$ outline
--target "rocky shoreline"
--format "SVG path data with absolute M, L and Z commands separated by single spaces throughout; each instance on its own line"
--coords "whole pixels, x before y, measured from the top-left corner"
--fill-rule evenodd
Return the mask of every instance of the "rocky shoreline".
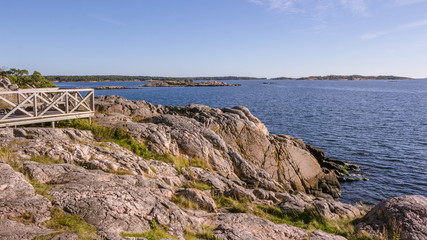
M 164 238 L 191 239 L 347 239 L 344 237 L 308 228 L 302 223 L 296 223 L 309 219 L 337 222 L 354 220 L 354 228 L 349 236 L 341 233 L 350 239 L 382 239 L 398 234 L 401 239 L 427 239 L 427 198 L 420 196 L 407 196 L 388 199 L 373 208 L 358 204 L 352 205 L 339 202 L 340 190 L 340 163 L 327 158 L 322 151 L 290 136 L 270 134 L 265 126 L 243 106 L 219 109 L 201 105 L 191 105 L 180 107 L 153 105 L 144 101 L 132 101 L 116 96 L 101 96 L 96 98 L 96 127 L 86 127 L 92 131 L 70 128 L 32 128 L 0 129 L 0 172 L 0 239 L 32 239 L 43 236 L 48 239 L 148 239 L 147 232 L 164 231 Z M 55 229 L 53 222 L 58 211 L 67 216 L 74 216 L 92 228 L 90 235 L 83 237 L 79 231 Z

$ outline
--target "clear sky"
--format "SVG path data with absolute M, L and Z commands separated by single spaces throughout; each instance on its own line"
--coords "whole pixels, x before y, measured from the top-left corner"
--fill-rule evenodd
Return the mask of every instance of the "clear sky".
M 183 76 L 211 76 L 300 77 L 312 75 L 347 74 L 376 75 L 387 74 L 423 78 L 427 77 L 427 0 L 120 0 L 113 1 L 105 0 L 0 0 L 0 24 L 2 31 L 0 38 L 0 67 L 13 67 L 39 71 L 43 74 L 88 75 L 115 74 L 120 75 Z

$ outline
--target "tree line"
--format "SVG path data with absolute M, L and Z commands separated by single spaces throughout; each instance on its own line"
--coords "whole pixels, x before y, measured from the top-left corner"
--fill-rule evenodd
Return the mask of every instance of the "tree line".
M 191 82 L 197 80 L 254 80 L 259 78 L 247 77 L 228 76 L 216 77 L 183 77 L 179 78 L 173 77 L 148 76 L 132 76 L 110 75 L 83 75 L 79 76 L 73 75 L 54 75 L 50 76 L 45 76 L 48 80 L 56 82 L 78 82 L 83 81 L 81 82 L 112 81 L 149 81 L 153 80 L 168 81 L 174 81 Z

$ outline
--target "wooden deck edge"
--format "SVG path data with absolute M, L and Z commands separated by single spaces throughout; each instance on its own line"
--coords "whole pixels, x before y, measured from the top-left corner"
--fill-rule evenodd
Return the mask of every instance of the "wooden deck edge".
M 83 113 L 77 113 L 70 115 L 62 115 L 50 116 L 48 115 L 29 119 L 7 122 L 0 122 L 0 127 L 12 127 L 22 125 L 26 125 L 39 123 L 50 122 L 54 122 L 58 121 L 74 119 L 83 118 L 89 118 L 94 116 L 94 112 L 87 112 Z

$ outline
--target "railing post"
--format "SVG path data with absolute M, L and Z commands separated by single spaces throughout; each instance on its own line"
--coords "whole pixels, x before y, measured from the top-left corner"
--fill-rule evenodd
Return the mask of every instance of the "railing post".
M 63 93 L 65 94 L 65 109 L 66 113 L 69 113 L 69 99 L 68 92 Z
M 94 113 L 95 111 L 95 104 L 94 95 L 94 91 L 92 88 L 91 93 L 92 94 L 91 101 L 91 108 L 93 109 L 91 109 Z
M 34 115 L 36 118 L 38 114 L 37 109 L 37 98 L 38 94 L 37 93 L 35 94 L 34 94 L 33 109 Z

